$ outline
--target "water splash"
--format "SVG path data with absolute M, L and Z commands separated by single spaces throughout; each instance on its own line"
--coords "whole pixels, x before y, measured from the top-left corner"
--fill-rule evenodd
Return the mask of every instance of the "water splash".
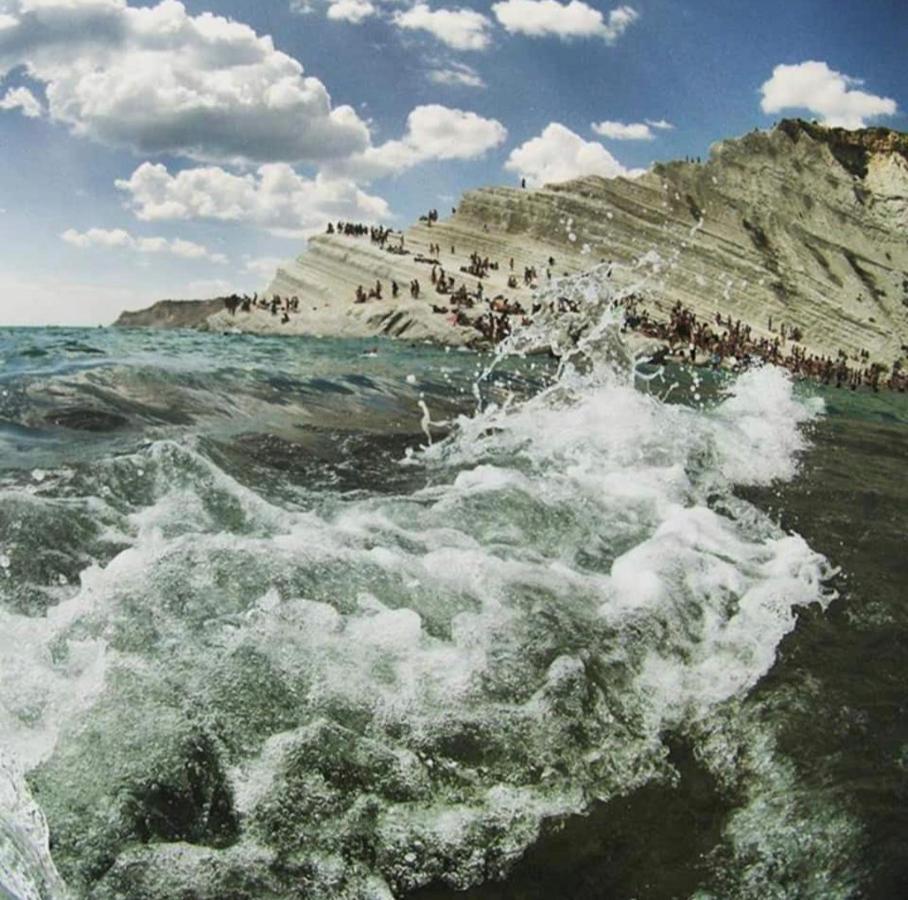
M 541 294 L 533 325 L 514 332 L 477 381 L 478 410 L 455 420 L 451 436 L 431 443 L 429 404 L 420 407 L 429 445 L 407 461 L 424 469 L 429 485 L 407 493 L 346 496 L 325 489 L 303 507 L 277 504 L 217 465 L 198 440 L 157 440 L 60 481 L 52 471 L 39 487 L 44 498 L 62 489 L 96 514 L 114 550 L 82 569 L 70 597 L 45 619 L 8 613 L 10 642 L 2 645 L 0 672 L 10 673 L 6 751 L 17 753 L 55 833 L 55 858 L 75 893 L 172 895 L 191 883 L 215 896 L 239 879 L 261 893 L 286 894 L 302 885 L 314 897 L 390 896 L 439 880 L 460 889 L 505 874 L 547 822 L 673 776 L 664 735 L 705 729 L 767 672 L 801 605 L 829 602 L 826 561 L 734 494 L 734 486 L 792 478 L 818 405 L 798 399 L 786 374 L 767 367 L 739 376 L 726 393 L 698 408 L 668 404 L 640 388 L 636 362 L 622 341 L 606 266 L 576 278 L 555 281 Z M 528 399 L 488 396 L 487 385 L 505 359 L 529 359 L 543 351 L 558 355 L 557 377 Z
M 0 895 L 17 900 L 67 900 L 69 895 L 51 859 L 47 824 L 43 814 L 34 801 L 23 776 L 16 766 L 0 755 Z

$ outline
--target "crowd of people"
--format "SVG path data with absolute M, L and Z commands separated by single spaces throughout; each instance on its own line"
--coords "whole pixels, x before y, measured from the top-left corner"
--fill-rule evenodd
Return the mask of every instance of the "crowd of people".
M 511 318 L 517 316 L 524 323 L 530 322 L 521 303 L 509 300 L 501 293 L 487 299 L 483 281 L 500 268 L 499 262 L 475 252 L 470 253 L 467 264 L 459 267 L 461 273 L 477 279 L 472 289 L 463 281 L 459 284 L 456 276 L 446 271 L 440 260 L 441 244 L 430 242 L 427 249 L 428 253 L 416 252 L 412 258 L 413 262 L 430 267 L 429 280 L 435 295 L 444 298 L 444 302 L 433 302 L 431 308 L 434 313 L 447 316 L 451 325 L 474 328 L 486 341 L 497 342 L 511 334 Z M 385 296 L 380 279 L 372 288 L 367 290 L 361 285 L 357 286 L 353 302 L 359 304 L 382 300 Z M 413 279 L 409 284 L 410 298 L 419 299 L 421 294 L 419 279 Z M 399 285 L 391 280 L 391 297 L 399 297 Z M 431 210 L 424 220 L 437 221 L 437 211 Z M 469 312 L 479 304 L 486 304 L 483 311 L 477 314 Z M 512 257 L 509 261 L 510 271 L 514 270 L 514 261 Z M 535 269 L 526 269 L 535 280 Z M 517 288 L 516 278 L 508 284 Z M 451 256 L 457 252 L 452 244 Z
M 770 317 L 766 335 L 757 335 L 752 326 L 717 312 L 713 318 L 704 319 L 678 301 L 672 308 L 666 321 L 649 314 L 640 296 L 632 295 L 618 301 L 624 308 L 624 328 L 663 341 L 665 348 L 656 355 L 656 359 L 670 358 L 695 364 L 743 369 L 759 361 L 769 362 L 786 368 L 795 375 L 854 390 L 863 385 L 877 392 L 882 386 L 903 391 L 908 387 L 908 374 L 897 366 L 888 372 L 879 363 L 871 363 L 866 350 L 861 356 L 860 364 L 854 365 L 843 351 L 835 358 L 807 352 L 801 344 L 805 335 L 798 327 L 780 323 L 776 329 Z M 511 334 L 513 318 L 526 325 L 539 308 L 536 304 L 529 315 L 520 303 L 502 296 L 486 297 L 483 280 L 499 269 L 499 263 L 474 251 L 459 272 L 478 278 L 473 291 L 447 272 L 439 260 L 440 245 L 433 242 L 428 247 L 429 255 L 416 254 L 413 261 L 431 266 L 429 279 L 436 294 L 445 297 L 446 306 L 436 302 L 431 306 L 434 313 L 447 315 L 452 325 L 475 328 L 487 342 L 497 343 Z M 524 266 L 523 285 L 535 290 L 540 276 L 535 266 Z M 368 294 L 357 288 L 357 302 L 382 298 L 380 283 Z M 558 298 L 557 312 L 577 312 L 577 306 L 566 298 Z M 508 288 L 519 288 L 512 257 L 508 262 Z M 411 283 L 410 297 L 419 298 L 418 280 Z M 545 271 L 549 279 L 556 259 L 550 257 Z M 472 309 L 484 303 L 484 310 L 477 315 Z
M 291 313 L 299 312 L 300 301 L 298 295 L 283 297 L 276 294 L 272 295 L 270 299 L 264 296 L 259 297 L 257 291 L 253 296 L 233 294 L 223 298 L 225 308 L 234 316 L 238 310 L 248 313 L 254 309 L 268 310 L 273 317 L 281 313 L 283 323 L 289 322 Z
M 633 294 L 615 302 L 623 308 L 623 328 L 664 342 L 664 346 L 653 359 L 673 359 L 697 364 L 742 369 L 761 361 L 783 366 L 797 376 L 810 378 L 828 385 L 855 390 L 863 386 L 877 392 L 883 387 L 904 392 L 908 387 L 908 373 L 897 363 L 890 368 L 870 360 L 869 352 L 863 350 L 856 361 L 841 350 L 835 357 L 808 352 L 802 345 L 804 335 L 800 328 L 782 322 L 775 329 L 770 316 L 765 333 L 759 336 L 751 325 L 718 313 L 704 319 L 678 301 L 672 307 L 666 321 L 649 313 L 641 296 Z M 441 245 L 430 241 L 427 255 L 416 253 L 412 261 L 430 266 L 429 280 L 436 295 L 446 298 L 444 303 L 432 302 L 433 313 L 446 315 L 452 325 L 474 328 L 486 340 L 496 344 L 512 332 L 512 317 L 527 325 L 541 307 L 535 303 L 529 315 L 521 304 L 500 294 L 486 298 L 483 280 L 499 270 L 499 263 L 474 251 L 459 272 L 477 278 L 474 290 L 447 272 L 440 261 Z M 256 294 L 225 297 L 225 305 L 230 312 L 264 309 L 286 322 L 300 307 L 299 297 L 260 297 Z M 372 242 L 391 252 L 410 255 L 404 248 L 404 235 L 387 247 L 392 229 L 340 221 L 327 225 L 327 233 L 358 237 L 369 235 Z M 385 299 L 382 282 L 378 279 L 370 289 L 357 285 L 353 302 L 358 304 Z M 523 285 L 535 290 L 540 276 L 535 266 L 524 266 Z M 508 260 L 508 287 L 517 290 L 519 286 L 513 257 Z M 577 312 L 577 305 L 561 297 L 557 302 L 557 312 Z M 415 278 L 409 282 L 410 298 L 420 299 L 421 283 Z M 393 278 L 390 283 L 390 297 L 398 298 L 401 286 Z M 431 210 L 422 219 L 430 224 L 438 219 L 437 210 Z M 550 279 L 555 260 L 549 256 L 546 276 Z M 485 305 L 478 315 L 470 311 L 479 304 Z
M 810 378 L 835 387 L 856 390 L 862 386 L 878 392 L 882 386 L 904 392 L 908 386 L 908 374 L 897 363 L 890 369 L 871 361 L 867 350 L 861 351 L 856 366 L 842 350 L 835 357 L 810 353 L 800 344 L 804 337 L 802 330 L 782 323 L 774 330 L 772 319 L 768 319 L 768 335 L 757 336 L 750 325 L 717 312 L 713 320 L 702 319 L 679 301 L 672 307 L 668 321 L 661 321 L 651 316 L 643 306 L 641 298 L 632 295 L 618 302 L 624 307 L 624 328 L 666 342 L 666 348 L 657 356 L 710 365 L 717 368 L 726 364 L 741 370 L 757 362 L 767 362 L 786 368 L 796 376 Z
M 389 249 L 393 252 L 399 252 L 403 250 L 404 244 L 404 232 L 395 232 L 393 229 L 381 226 L 372 226 L 360 223 L 338 221 L 337 223 L 328 222 L 325 233 L 331 235 L 336 234 L 351 237 L 361 237 L 368 236 L 372 243 L 376 244 L 385 249 Z M 386 244 L 393 235 L 398 240 L 386 248 Z
M 482 258 L 478 253 L 474 252 L 470 254 L 468 265 L 459 267 L 461 272 L 472 275 L 480 279 L 488 278 L 491 271 L 497 271 L 499 267 L 498 263 L 490 260 L 488 256 Z
M 361 223 L 338 221 L 336 224 L 332 222 L 327 223 L 326 234 L 337 234 L 352 237 L 360 237 L 373 234 L 376 227 Z

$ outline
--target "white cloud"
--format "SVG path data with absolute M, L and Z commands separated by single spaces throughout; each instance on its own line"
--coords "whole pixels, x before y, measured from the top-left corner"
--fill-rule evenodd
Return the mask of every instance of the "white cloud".
M 332 0 L 327 11 L 327 18 L 337 21 L 344 21 L 355 24 L 359 24 L 367 18 L 376 14 L 376 7 L 368 0 Z
M 616 41 L 640 16 L 631 6 L 623 5 L 609 11 L 607 18 L 598 10 L 579 0 L 572 0 L 565 4 L 552 0 L 502 0 L 492 6 L 493 13 L 504 28 L 510 33 L 538 37 L 553 35 L 563 39 L 598 36 L 610 43 Z
M 655 137 L 649 125 L 645 123 L 624 123 L 606 120 L 599 123 L 593 123 L 592 130 L 603 137 L 616 140 L 643 140 L 650 141 Z
M 94 246 L 99 246 L 108 248 L 119 247 L 132 247 L 133 239 L 129 233 L 121 229 L 114 229 L 110 230 L 93 228 L 85 232 L 79 232 L 73 229 L 69 229 L 61 234 L 61 238 L 68 243 L 81 248 L 86 248 Z
M 246 224 L 264 228 L 279 236 L 303 237 L 324 227 L 326 221 L 340 218 L 361 221 L 377 221 L 389 217 L 388 205 L 382 198 L 366 194 L 348 178 L 319 175 L 312 179 L 298 175 L 289 165 L 278 163 L 261 166 L 255 174 L 237 175 L 215 166 L 189 169 L 171 175 L 164 165 L 145 162 L 135 170 L 129 180 L 117 180 L 116 187 L 128 195 L 130 206 L 140 219 L 148 221 L 202 219 Z
M 486 84 L 476 70 L 468 65 L 457 62 L 453 62 L 443 67 L 430 70 L 428 74 L 429 80 L 437 84 L 460 87 L 485 88 Z
M 136 237 L 122 229 L 106 229 L 92 228 L 84 232 L 80 232 L 74 229 L 68 229 L 60 235 L 65 242 L 83 249 L 98 247 L 109 249 L 124 248 L 143 254 L 168 254 L 185 259 L 202 260 L 223 264 L 227 262 L 227 257 L 219 253 L 213 253 L 202 245 L 178 238 L 169 240 L 162 237 Z
M 197 279 L 189 282 L 183 295 L 188 299 L 206 299 L 225 296 L 235 292 L 237 288 L 235 281 L 224 279 Z
M 486 16 L 468 8 L 431 10 L 425 3 L 418 3 L 407 11 L 395 13 L 392 20 L 398 28 L 408 30 L 421 30 L 429 32 L 438 39 L 454 49 L 479 51 L 487 48 L 491 43 L 490 28 L 492 23 Z
M 69 125 L 74 133 L 111 145 L 126 146 L 145 154 L 172 153 L 206 161 L 322 161 L 361 151 L 369 142 L 368 129 L 349 105 L 332 108 L 330 96 L 320 80 L 305 76 L 298 61 L 275 49 L 270 37 L 259 37 L 250 27 L 210 13 L 191 16 L 177 0 L 163 0 L 153 7 L 129 7 L 125 0 L 4 0 L 5 27 L 0 28 L 0 77 L 22 65 L 31 78 L 44 84 L 50 118 Z
M 270 281 L 275 274 L 278 268 L 286 263 L 286 258 L 272 257 L 259 257 L 257 258 L 250 258 L 245 261 L 244 268 L 244 272 L 252 274 L 261 279 Z
M 673 130 L 675 126 L 671 123 L 664 119 L 655 120 L 645 119 L 646 124 L 653 128 L 660 130 Z
M 867 118 L 895 114 L 897 110 L 896 101 L 856 89 L 864 82 L 833 70 L 825 62 L 808 61 L 795 65 L 779 65 L 774 68 L 772 77 L 761 86 L 761 108 L 766 114 L 778 113 L 788 109 L 805 109 L 821 117 L 826 125 L 854 129 L 864 127 Z
M 469 112 L 437 105 L 418 106 L 409 114 L 405 136 L 325 167 L 313 178 L 303 177 L 285 162 L 261 165 L 255 173 L 234 174 L 218 166 L 190 168 L 171 174 L 163 164 L 142 163 L 128 179 L 116 180 L 116 187 L 127 195 L 129 208 L 143 221 L 203 219 L 261 227 L 279 236 L 302 237 L 321 230 L 327 221 L 339 219 L 377 222 L 391 217 L 387 201 L 360 189 L 355 181 L 365 181 L 400 172 L 430 160 L 473 159 L 505 141 L 508 131 L 497 121 Z
M 341 164 L 338 169 L 362 180 L 369 180 L 401 172 L 423 162 L 433 160 L 474 159 L 503 143 L 507 136 L 507 130 L 498 120 L 481 117 L 475 113 L 436 104 L 415 107 L 408 116 L 406 131 L 402 139 L 385 142 Z
M 526 142 L 512 151 L 504 167 L 525 178 L 531 187 L 561 182 L 588 175 L 597 175 L 607 178 L 623 175 L 632 177 L 639 174 L 639 170 L 629 171 L 614 158 L 602 144 L 594 141 L 589 142 L 559 123 L 550 123 L 540 135 Z
M 0 102 L 0 109 L 7 110 L 19 109 L 27 118 L 39 118 L 43 113 L 43 106 L 30 90 L 24 87 L 10 88 Z
M 152 239 L 139 239 L 138 246 L 140 252 L 147 252 L 151 253 L 164 252 L 187 259 L 208 259 L 214 262 L 226 263 L 227 259 L 224 254 L 212 253 L 204 246 L 188 241 L 177 238 L 170 241 L 161 243 L 160 237 Z

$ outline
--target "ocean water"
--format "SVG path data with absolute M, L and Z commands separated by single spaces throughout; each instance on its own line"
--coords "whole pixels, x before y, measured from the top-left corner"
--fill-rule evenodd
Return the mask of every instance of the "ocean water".
M 567 363 L 522 351 L 540 348 L 540 332 L 520 339 L 502 359 L 404 344 L 168 332 L 49 329 L 0 331 L 0 896 L 22 898 L 386 898 L 393 897 L 836 898 L 897 896 L 908 874 L 908 732 L 904 688 L 907 672 L 908 403 L 903 395 L 855 395 L 795 384 L 777 368 L 720 376 L 634 366 L 609 315 L 599 317 Z

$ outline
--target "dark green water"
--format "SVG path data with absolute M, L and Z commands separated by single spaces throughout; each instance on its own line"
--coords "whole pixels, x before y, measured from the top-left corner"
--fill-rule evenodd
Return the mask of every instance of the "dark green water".
M 648 384 L 613 366 L 555 374 L 544 361 L 511 359 L 480 385 L 484 412 L 476 413 L 475 379 L 489 361 L 421 346 L 148 332 L 9 330 L 0 341 L 0 886 L 17 897 L 416 897 L 433 898 L 894 897 L 905 883 L 908 727 L 905 716 L 908 408 L 904 395 L 856 395 L 797 386 L 772 369 L 708 384 L 676 372 Z

